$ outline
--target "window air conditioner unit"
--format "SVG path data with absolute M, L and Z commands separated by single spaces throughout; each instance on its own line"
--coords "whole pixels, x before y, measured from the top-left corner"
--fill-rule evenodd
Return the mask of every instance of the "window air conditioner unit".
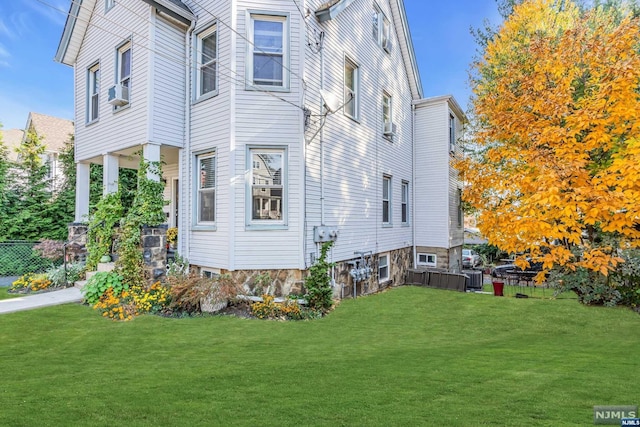
M 108 89 L 108 101 L 111 105 L 116 106 L 123 106 L 129 104 L 129 96 L 128 87 L 124 86 L 120 84 L 116 84 Z
M 396 134 L 397 130 L 397 125 L 391 122 L 389 122 L 384 124 L 384 130 L 383 132 L 385 136 L 393 136 Z

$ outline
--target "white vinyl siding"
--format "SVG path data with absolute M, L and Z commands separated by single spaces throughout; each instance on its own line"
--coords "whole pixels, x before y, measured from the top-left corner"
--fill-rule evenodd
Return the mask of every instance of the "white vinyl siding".
M 247 79 L 250 85 L 256 87 L 262 87 L 268 90 L 279 89 L 288 89 L 290 76 L 289 65 L 289 34 L 288 15 L 274 14 L 250 13 L 249 37 L 250 43 L 248 47 L 247 70 Z
M 97 63 L 89 68 L 87 73 L 88 85 L 88 90 L 87 94 L 88 98 L 87 103 L 87 115 L 86 122 L 91 123 L 99 119 L 100 91 L 100 64 Z

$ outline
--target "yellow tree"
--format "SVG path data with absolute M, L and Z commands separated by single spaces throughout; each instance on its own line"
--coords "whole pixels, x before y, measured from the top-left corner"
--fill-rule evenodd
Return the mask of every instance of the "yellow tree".
M 545 270 L 555 266 L 581 267 L 606 275 L 619 263 L 615 248 L 640 246 L 640 35 L 638 19 L 620 14 L 620 9 L 614 10 L 599 8 L 583 11 L 570 1 L 530 0 L 518 4 L 486 46 L 483 57 L 477 62 L 472 78 L 473 96 L 472 105 L 477 127 L 475 137 L 478 148 L 474 153 L 456 162 L 466 182 L 463 199 L 478 212 L 479 227 L 491 243 L 510 253 L 524 253 L 544 263 Z

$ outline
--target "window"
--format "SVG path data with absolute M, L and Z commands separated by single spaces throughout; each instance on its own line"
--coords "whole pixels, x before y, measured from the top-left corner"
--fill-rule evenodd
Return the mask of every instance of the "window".
M 196 66 L 198 73 L 196 84 L 197 86 L 197 97 L 199 97 L 217 91 L 217 31 L 215 25 L 198 34 L 197 39 L 197 62 Z
M 435 254 L 425 253 L 418 253 L 418 265 L 436 267 L 437 265 L 437 257 Z
M 392 108 L 392 97 L 387 93 L 383 91 L 382 102 L 382 112 L 383 130 L 383 134 L 387 137 L 393 137 Z
M 358 119 L 358 96 L 359 74 L 359 69 L 357 65 L 347 58 L 345 58 L 344 77 L 344 114 L 356 120 Z
M 279 15 L 273 15 L 251 14 L 249 32 L 252 45 L 249 49 L 250 56 L 247 62 L 248 81 L 257 86 L 267 86 L 271 88 L 288 88 L 289 76 L 287 64 L 289 60 L 287 16 Z
M 456 141 L 455 118 L 451 113 L 449 116 L 449 135 L 450 151 L 453 152 L 455 151 Z
M 221 272 L 217 269 L 201 268 L 200 273 L 201 271 L 201 277 L 205 278 L 214 279 L 219 277 Z
M 97 63 L 88 69 L 88 88 L 87 117 L 86 119 L 88 123 L 95 121 L 99 118 L 99 102 L 100 80 L 100 65 Z
M 130 99 L 131 83 L 131 42 L 129 41 L 118 48 L 117 51 L 116 78 L 116 84 L 120 85 L 122 89 L 120 96 L 124 101 L 120 104 L 116 104 L 116 109 L 121 108 L 122 105 L 127 105 Z
M 209 152 L 197 156 L 197 172 L 198 176 L 197 181 L 197 224 L 203 224 L 215 222 L 215 185 L 216 159 L 215 152 Z
M 378 280 L 379 282 L 383 282 L 389 280 L 389 255 L 387 254 L 382 254 L 379 256 L 378 267 Z
M 408 208 L 409 208 L 408 204 L 409 200 L 409 183 L 403 180 L 402 185 L 402 194 L 401 217 L 401 221 L 403 224 L 407 224 L 409 215 Z
M 372 32 L 374 41 L 387 52 L 390 52 L 391 48 L 391 39 L 390 22 L 383 12 L 382 12 L 378 6 L 374 6 L 373 19 L 373 32 Z
M 105 0 L 105 12 L 109 11 L 110 9 L 114 7 L 115 3 L 115 0 Z
M 384 175 L 382 185 L 382 224 L 390 224 L 391 222 L 391 177 Z
M 462 194 L 462 190 L 458 188 L 457 193 L 457 198 L 456 202 L 457 206 L 457 226 L 462 228 L 463 224 L 463 215 Z
M 260 148 L 250 148 L 249 153 L 249 165 L 251 165 L 250 190 L 251 199 L 250 203 L 251 209 L 250 222 L 272 224 L 284 221 L 285 199 L 285 187 L 284 183 L 286 158 L 284 149 Z

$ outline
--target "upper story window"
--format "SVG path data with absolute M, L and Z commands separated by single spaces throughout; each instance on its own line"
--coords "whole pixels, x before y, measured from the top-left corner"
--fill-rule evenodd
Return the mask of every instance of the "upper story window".
M 86 119 L 88 123 L 95 121 L 99 118 L 99 103 L 100 81 L 100 64 L 98 63 L 89 68 L 87 76 L 88 77 L 87 104 L 87 115 Z
M 353 119 L 358 120 L 359 98 L 359 68 L 354 62 L 347 58 L 345 58 L 344 73 L 344 114 Z
M 382 114 L 383 130 L 383 134 L 385 137 L 392 138 L 395 134 L 396 130 L 392 120 L 392 97 L 387 93 L 383 91 L 382 102 Z
M 197 98 L 217 91 L 217 63 L 218 59 L 217 52 L 217 29 L 215 25 L 198 34 L 197 39 L 197 68 L 198 72 L 197 81 Z
M 454 152 L 456 148 L 456 127 L 455 118 L 453 114 L 449 114 L 449 136 L 450 152 Z
M 402 224 L 408 224 L 409 216 L 409 183 L 406 181 L 402 181 L 402 197 L 401 204 L 402 202 L 401 211 L 401 220 Z
M 286 168 L 286 150 L 282 148 L 256 147 L 249 149 L 250 181 L 250 213 L 249 222 L 253 224 L 267 224 L 284 225 L 286 204 L 285 178 Z
M 116 110 L 124 106 L 129 104 L 131 91 L 131 72 L 132 68 L 131 41 L 128 41 L 116 49 L 116 64 L 115 68 L 116 74 L 116 84 L 108 89 L 108 102 L 113 105 Z
M 373 19 L 373 28 L 372 32 L 373 36 L 375 42 L 380 46 L 387 52 L 391 52 L 391 25 L 389 20 L 377 5 L 374 6 Z
M 105 12 L 109 11 L 110 9 L 114 7 L 115 3 L 115 0 L 105 0 Z
M 215 222 L 215 201 L 216 179 L 216 157 L 215 152 L 209 152 L 196 156 L 197 164 L 197 223 L 201 225 Z
M 382 221 L 383 225 L 387 225 L 391 224 L 391 176 L 383 176 L 382 189 Z
M 248 48 L 250 53 L 247 63 L 248 81 L 255 86 L 264 86 L 270 89 L 288 89 L 289 83 L 289 70 L 287 65 L 289 61 L 289 50 L 288 15 L 281 15 L 250 14 L 249 39 L 253 45 Z
M 462 228 L 464 219 L 463 210 L 462 195 L 462 191 L 463 190 L 459 189 L 457 190 L 456 199 L 457 223 L 457 227 Z

